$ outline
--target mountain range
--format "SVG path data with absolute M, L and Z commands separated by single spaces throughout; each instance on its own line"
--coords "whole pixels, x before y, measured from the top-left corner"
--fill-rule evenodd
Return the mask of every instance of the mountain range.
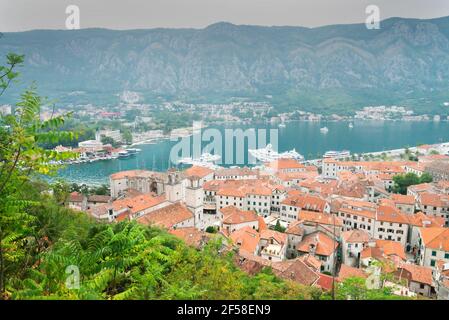
M 271 101 L 277 107 L 287 110 L 301 109 L 329 113 L 345 113 L 369 105 L 395 104 L 408 106 L 419 112 L 448 114 L 442 104 L 449 100 L 449 16 L 429 20 L 393 18 L 382 21 L 378 30 L 367 29 L 365 24 L 334 25 L 315 28 L 295 27 L 274 27 L 239 25 L 222 22 L 211 25 L 203 29 L 157 29 L 120 31 L 103 29 L 59 30 L 38 30 L 3 34 L 0 40 L 0 55 L 5 56 L 9 51 L 26 55 L 26 63 L 21 69 L 21 82 L 3 97 L 4 101 L 14 100 L 22 89 L 35 81 L 41 93 L 65 103 L 116 103 L 121 92 L 127 90 L 139 93 L 143 101 L 149 103 L 161 100 L 182 100 L 188 102 L 223 102 L 239 99 Z

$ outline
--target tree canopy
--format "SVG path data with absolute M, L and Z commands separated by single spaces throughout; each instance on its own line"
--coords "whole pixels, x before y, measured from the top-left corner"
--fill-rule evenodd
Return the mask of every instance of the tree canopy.
M 427 183 L 432 182 L 432 177 L 431 175 L 427 173 L 423 173 L 419 178 L 416 174 L 412 173 L 406 173 L 408 174 L 395 175 L 393 178 L 394 185 L 392 190 L 394 193 L 407 194 L 407 188 L 412 185 L 415 185 L 423 183 Z

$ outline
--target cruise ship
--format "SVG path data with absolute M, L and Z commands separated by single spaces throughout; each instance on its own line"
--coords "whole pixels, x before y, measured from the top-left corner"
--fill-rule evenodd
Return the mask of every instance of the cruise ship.
M 323 156 L 323 158 L 346 158 L 351 156 L 351 155 L 350 151 L 346 150 L 342 150 L 344 151 L 327 151 Z
M 294 149 L 291 150 L 283 153 L 279 153 L 273 150 L 272 146 L 273 145 L 269 144 L 264 148 L 258 149 L 251 149 L 247 151 L 255 158 L 261 162 L 269 162 L 274 161 L 281 158 L 285 158 L 294 159 L 299 161 L 303 161 L 304 159 L 305 158 Z

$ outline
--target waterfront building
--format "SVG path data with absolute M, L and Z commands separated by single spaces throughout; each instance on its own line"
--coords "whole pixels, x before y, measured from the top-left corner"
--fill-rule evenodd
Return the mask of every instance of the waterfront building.
M 83 149 L 87 152 L 93 153 L 104 150 L 103 149 L 103 144 L 100 142 L 102 141 L 94 140 L 86 140 L 88 141 L 83 141 L 78 143 L 78 147 Z

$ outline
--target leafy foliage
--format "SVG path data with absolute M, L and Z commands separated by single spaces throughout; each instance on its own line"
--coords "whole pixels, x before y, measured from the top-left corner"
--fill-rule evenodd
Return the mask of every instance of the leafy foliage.
M 407 189 L 409 186 L 423 183 L 427 183 L 432 182 L 432 178 L 430 174 L 426 173 L 423 173 L 419 178 L 416 174 L 412 173 L 406 173 L 408 174 L 403 174 L 394 176 L 393 179 L 394 183 L 393 190 L 394 193 L 407 194 Z

